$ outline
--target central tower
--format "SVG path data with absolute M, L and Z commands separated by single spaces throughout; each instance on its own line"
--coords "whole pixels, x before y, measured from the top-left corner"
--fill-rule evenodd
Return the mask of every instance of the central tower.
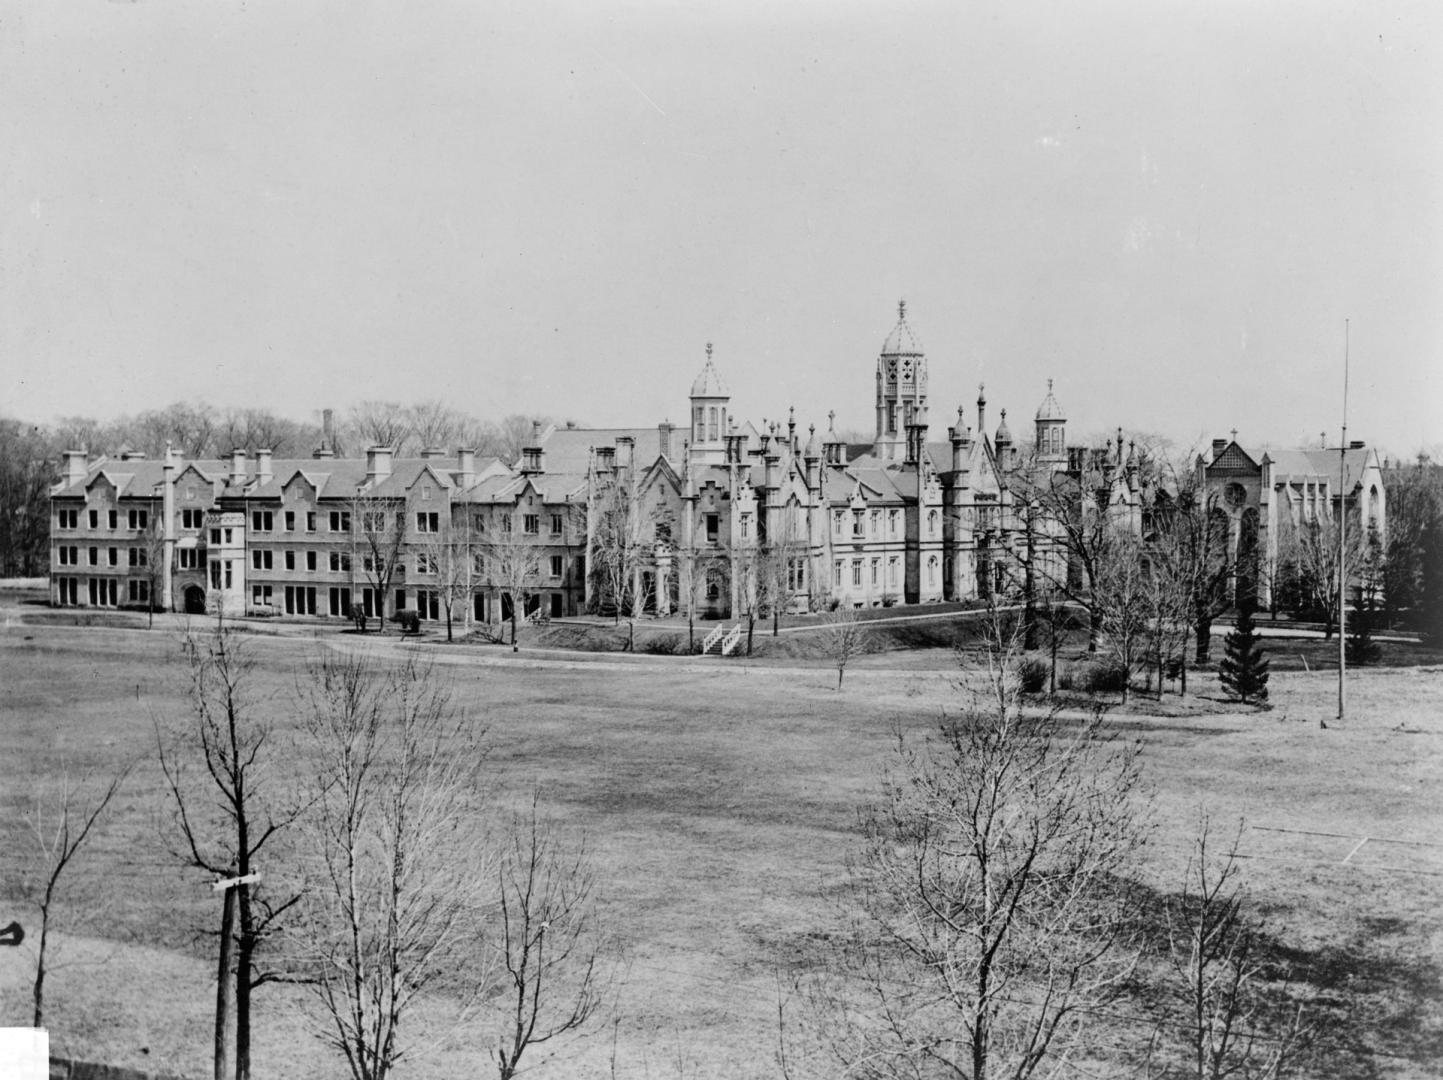
M 898 305 L 899 321 L 884 342 L 876 370 L 876 432 L 874 452 L 878 458 L 900 461 L 906 457 L 907 427 L 925 415 L 927 392 L 926 360 L 922 350 L 906 320 L 906 303 L 903 299 Z

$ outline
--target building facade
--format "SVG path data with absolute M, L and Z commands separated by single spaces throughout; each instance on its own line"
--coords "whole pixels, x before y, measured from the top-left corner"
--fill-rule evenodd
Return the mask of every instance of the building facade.
M 758 426 L 737 417 L 710 345 L 688 395 L 688 425 L 601 429 L 536 425 L 517 462 L 477 461 L 473 450 L 425 450 L 419 458 L 397 459 L 387 447 L 372 447 L 363 458 L 337 458 L 324 446 L 309 459 L 276 461 L 268 450 L 236 450 L 228 460 L 186 461 L 170 450 L 160 462 L 133 455 L 89 461 L 83 451 L 68 452 L 51 499 L 51 600 L 58 605 L 368 620 L 413 610 L 422 618 L 498 624 L 516 614 L 559 617 L 618 608 L 708 618 L 986 598 L 1017 590 L 1023 565 L 1055 582 L 1074 574 L 1065 528 L 1070 517 L 1103 517 L 1109 525 L 1142 536 L 1157 487 L 1132 445 L 1069 446 L 1066 417 L 1049 380 L 1027 448 L 1015 442 L 1004 410 L 989 437 L 986 394 L 979 388 L 973 427 L 961 406 L 940 439 L 931 436 L 927 357 L 902 305 L 875 361 L 874 437 L 870 444 L 847 444 L 833 428 L 800 430 L 795 416 Z M 1280 523 L 1316 520 L 1344 504 L 1381 532 L 1387 505 L 1377 455 L 1357 444 L 1343 456 L 1346 475 L 1340 495 L 1337 452 L 1286 451 L 1256 459 L 1234 442 L 1217 441 L 1210 459 L 1198 458 L 1196 479 L 1227 516 L 1232 551 L 1259 550 L 1266 566 L 1275 564 Z

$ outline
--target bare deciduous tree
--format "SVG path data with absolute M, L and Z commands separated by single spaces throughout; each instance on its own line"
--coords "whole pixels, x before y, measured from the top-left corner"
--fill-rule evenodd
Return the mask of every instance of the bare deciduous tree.
M 349 435 L 362 446 L 376 446 L 393 448 L 397 456 L 404 456 L 412 435 L 412 418 L 408 409 L 396 402 L 367 400 L 358 403 L 349 412 L 347 426 Z
M 512 839 L 500 869 L 500 927 L 498 944 L 504 969 L 502 1000 L 507 1003 L 495 1054 L 500 1080 L 510 1080 L 518 1074 L 524 1053 L 566 1035 L 583 1032 L 605 1005 L 611 984 L 604 968 L 609 944 L 600 933 L 594 902 L 594 879 L 583 843 L 569 849 L 551 828 L 538 821 L 536 796 L 527 817 L 512 824 Z
M 936 736 L 922 743 L 898 734 L 897 772 L 886 780 L 882 801 L 865 817 L 866 848 L 853 873 L 867 923 L 858 929 L 843 970 L 854 978 L 823 1000 L 846 1013 L 831 1049 L 854 1077 L 1029 1077 L 1081 1049 L 1089 1013 L 1118 998 L 1137 960 L 1133 906 L 1120 886 L 1144 837 L 1135 800 L 1139 782 L 1137 747 L 1112 739 L 1099 716 L 1067 723 L 1055 713 L 1029 714 L 1019 709 L 1008 663 L 992 656 L 990 698 L 943 722 Z
M 1098 623 L 1105 640 L 1107 654 L 1124 670 L 1122 697 L 1126 700 L 1131 676 L 1146 659 L 1156 610 L 1154 582 L 1144 570 L 1142 543 L 1130 535 L 1118 535 L 1113 537 L 1103 557 L 1098 560 L 1093 587 L 1093 604 Z
M 140 571 L 147 587 L 147 600 L 148 628 L 153 628 L 155 612 L 163 597 L 165 546 L 164 524 L 161 519 L 161 507 L 158 502 L 150 509 L 147 526 L 140 534 L 138 549 L 145 562 Z
M 496 425 L 492 450 L 505 464 L 514 464 L 519 461 L 522 449 L 531 441 L 535 423 L 545 425 L 547 421 L 544 417 L 533 417 L 520 414 L 509 414 Z
M 62 894 L 61 879 L 78 859 L 82 848 L 128 775 L 131 767 L 127 766 L 109 780 L 105 788 L 87 798 L 82 794 L 89 786 L 84 778 L 73 786 L 68 775 L 62 777 L 53 801 L 38 793 L 25 816 L 39 856 L 39 880 L 34 899 L 40 918 L 40 930 L 36 947 L 35 972 L 32 990 L 34 1027 L 42 1028 L 45 980 L 47 972 L 49 937 Z
M 370 586 L 381 633 L 385 633 L 387 598 L 406 549 L 409 503 L 406 499 L 377 497 L 361 491 L 352 499 L 350 511 L 354 542 L 353 566 L 358 559 L 360 576 Z M 352 608 L 358 627 L 365 629 L 365 608 L 363 603 Z
M 1341 527 L 1337 517 L 1321 517 L 1316 520 L 1295 522 L 1285 514 L 1280 528 L 1279 559 L 1286 567 L 1284 590 L 1293 592 L 1298 612 L 1322 614 L 1325 624 L 1325 639 L 1330 639 L 1337 624 L 1340 572 L 1345 579 L 1352 577 L 1369 556 L 1369 545 L 1356 520 L 1348 520 L 1346 514 Z M 1339 527 L 1344 529 L 1340 551 Z
M 654 523 L 643 513 L 632 470 L 628 468 L 601 472 L 593 469 L 589 481 L 590 490 L 588 512 L 591 523 L 588 560 L 596 587 L 598 604 L 612 606 L 615 619 L 618 623 L 623 611 L 634 620 L 644 605 L 641 582 L 643 562 L 655 548 Z
M 514 651 L 517 647 L 517 621 L 540 579 L 542 549 L 536 538 L 525 531 L 508 511 L 499 510 L 486 534 L 486 541 L 482 548 L 486 577 L 508 600 L 510 607 L 511 642 Z
M 1305 1004 L 1268 987 L 1269 974 L 1258 923 L 1248 914 L 1246 897 L 1241 887 L 1238 846 L 1242 828 L 1220 855 L 1212 848 L 1210 822 L 1204 817 L 1188 864 L 1183 893 L 1167 906 L 1167 925 L 1171 996 L 1182 1012 L 1180 1059 L 1166 1065 L 1154 1075 L 1202 1080 L 1242 1077 L 1252 1080 L 1277 1080 L 1306 1053 L 1315 1033 L 1305 1014 Z
M 404 1054 L 399 1031 L 416 998 L 447 979 L 481 977 L 472 969 L 489 880 L 490 856 L 474 802 L 474 774 L 480 760 L 479 735 L 454 706 L 450 689 L 431 668 L 411 657 L 398 669 L 384 671 L 365 654 L 327 655 L 316 663 L 301 691 L 305 729 L 317 767 L 313 810 L 303 827 L 317 868 L 302 922 L 293 936 L 325 1018 L 325 1040 L 344 1057 L 355 1080 L 383 1080 Z
M 867 639 L 867 633 L 858 611 L 850 607 L 840 607 L 825 616 L 821 633 L 824 646 L 828 655 L 835 665 L 838 673 L 837 691 L 841 692 L 845 670 L 851 659 L 865 650 Z
M 798 561 L 805 558 L 805 547 L 799 535 L 797 523 L 802 511 L 794 499 L 789 506 L 783 508 L 776 520 L 769 521 L 767 535 L 756 562 L 757 583 L 761 608 L 771 614 L 774 638 L 779 635 L 779 619 L 795 594 Z
M 445 621 L 448 642 L 454 641 L 454 626 L 459 608 L 463 624 L 469 625 L 469 613 L 467 609 L 476 579 L 475 566 L 476 549 L 469 526 L 469 514 L 459 524 L 443 522 L 441 533 L 429 534 L 416 545 L 418 553 L 436 590 Z
M 1100 479 L 1087 472 L 1077 475 L 1050 472 L 1033 485 L 1021 485 L 1020 497 L 1026 500 L 1024 523 L 1034 534 L 1028 541 L 1027 567 L 1089 614 L 1089 650 L 1095 650 L 1102 617 L 1095 588 L 1105 569 L 1118 532 L 1105 506 L 1099 505 Z M 1066 556 L 1060 561 L 1035 556 L 1039 544 L 1059 548 Z
M 259 859 L 268 847 L 302 812 L 288 777 L 276 775 L 286 756 L 274 742 L 274 726 L 257 697 L 253 659 L 246 653 L 242 637 L 220 625 L 214 632 L 188 636 L 185 646 L 189 663 L 192 722 L 168 737 L 157 729 L 158 756 L 181 845 L 175 854 L 190 866 L 218 879 L 247 878 L 261 870 Z M 234 885 L 239 926 L 235 931 L 235 1077 L 244 1080 L 250 1076 L 251 991 L 280 977 L 279 971 L 259 968 L 257 954 L 267 939 L 276 933 L 299 896 L 274 887 L 280 866 L 271 866 L 264 882 Z

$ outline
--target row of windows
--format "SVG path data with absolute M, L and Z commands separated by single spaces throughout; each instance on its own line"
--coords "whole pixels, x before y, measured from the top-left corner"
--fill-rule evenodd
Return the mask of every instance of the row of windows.
M 437 534 L 442 530 L 439 512 L 416 512 L 415 527 L 418 533 Z M 275 531 L 276 513 L 269 510 L 251 511 L 251 531 L 258 533 Z M 352 515 L 348 509 L 328 512 L 329 532 L 350 534 L 352 528 Z M 186 530 L 203 528 L 206 510 L 198 508 L 182 508 L 181 527 Z M 57 529 L 79 529 L 79 509 L 64 508 L 56 511 Z M 362 523 L 368 533 L 384 532 L 388 525 L 386 512 L 367 512 Z M 149 527 L 149 510 L 133 509 L 127 512 L 127 527 L 132 530 L 143 530 Z M 523 532 L 538 536 L 541 531 L 541 514 L 523 514 Z M 285 510 L 280 518 L 285 532 L 297 532 L 298 511 Z M 549 532 L 555 537 L 564 532 L 564 515 L 557 513 L 549 514 Z M 305 511 L 303 521 L 305 532 L 317 532 L 318 518 L 316 511 Z M 120 518 L 117 509 L 107 511 L 107 527 L 112 530 L 119 528 Z M 89 529 L 100 529 L 100 510 L 89 510 L 88 516 Z M 404 530 L 406 522 L 405 512 L 397 512 L 394 519 L 397 530 Z M 484 516 L 479 514 L 474 517 L 475 529 L 485 531 Z M 512 530 L 510 515 L 501 517 L 503 531 Z M 222 530 L 212 528 L 212 542 L 219 544 Z M 225 528 L 225 542 L 230 544 L 233 531 Z
M 361 589 L 358 597 L 347 587 L 331 587 L 323 594 L 314 586 L 286 586 L 279 593 L 272 585 L 254 585 L 251 594 L 252 607 L 283 610 L 288 615 L 328 615 L 332 617 L 351 618 L 353 604 L 357 605 L 367 618 L 375 618 L 382 614 L 377 591 L 369 587 Z M 415 608 L 408 607 L 408 590 L 395 589 L 395 610 L 413 610 L 423 619 L 435 621 L 443 617 L 443 597 L 439 591 L 422 589 L 415 592 Z M 475 619 L 485 621 L 488 606 L 486 594 L 478 591 L 473 598 Z M 559 593 L 550 597 L 550 613 L 560 616 L 564 599 Z M 528 613 L 539 606 L 540 598 L 533 595 L 527 602 Z M 503 613 L 509 610 L 509 603 L 502 601 Z M 325 603 L 325 611 L 321 610 L 322 599 Z
M 874 509 L 870 511 L 854 510 L 850 511 L 850 536 L 855 539 L 871 538 L 882 539 L 882 510 Z M 886 536 L 893 539 L 898 538 L 901 525 L 901 511 L 897 509 L 886 510 Z M 833 514 L 833 535 L 839 538 L 847 534 L 849 519 L 848 510 L 835 510 Z M 940 518 L 938 511 L 933 510 L 928 513 L 926 521 L 929 535 L 935 535 Z
M 882 561 L 880 557 L 873 557 L 869 560 L 859 559 L 850 560 L 850 579 L 852 588 L 862 588 L 865 582 L 872 588 L 882 587 Z M 900 557 L 891 555 L 886 562 L 886 588 L 890 590 L 898 587 L 900 583 Z M 927 578 L 926 583 L 929 588 L 936 588 L 939 560 L 935 555 L 929 557 L 926 564 Z M 842 589 L 849 564 L 847 560 L 836 560 L 834 564 L 834 586 Z
M 64 508 L 56 511 L 57 528 L 74 530 L 79 528 L 79 508 Z M 149 524 L 149 511 L 145 509 L 129 509 L 126 516 L 126 527 L 130 530 L 145 530 Z M 107 511 L 106 528 L 113 530 L 120 528 L 120 520 L 119 511 L 112 509 Z M 87 518 L 89 530 L 100 529 L 100 510 L 90 509 Z
M 887 561 L 887 588 L 894 588 L 899 585 L 900 567 L 900 556 L 890 556 Z M 854 559 L 850 561 L 852 587 L 863 587 L 864 579 L 864 569 L 868 560 Z M 873 556 L 870 560 L 870 574 L 869 583 L 873 588 L 881 585 L 882 558 Z M 843 588 L 846 568 L 848 564 L 846 560 L 836 560 L 834 567 L 834 587 Z
M 275 569 L 274 550 L 251 550 L 251 568 L 260 571 Z M 441 568 L 436 557 L 427 553 L 419 553 L 414 556 L 416 573 L 424 575 L 438 573 Z M 351 572 L 353 564 L 350 552 L 328 552 L 328 565 L 331 572 Z M 552 555 L 549 559 L 550 577 L 559 579 L 564 573 L 564 557 L 559 555 Z M 297 551 L 287 550 L 282 552 L 282 567 L 288 571 L 294 571 L 298 568 Z M 313 572 L 318 569 L 318 552 L 312 550 L 304 552 L 304 569 Z M 473 555 L 474 572 L 482 576 L 485 572 L 485 557 L 479 553 Z M 362 565 L 365 572 L 372 573 L 377 563 L 370 554 L 362 556 Z M 188 553 L 194 558 L 197 553 L 192 549 Z M 62 555 L 62 566 L 66 562 Z
M 86 593 L 90 606 L 118 606 L 122 595 L 119 578 L 89 578 Z M 57 601 L 61 606 L 78 606 L 81 602 L 80 579 L 75 577 L 57 577 L 55 581 Z M 148 603 L 150 599 L 150 583 L 144 579 L 130 579 L 126 584 L 124 595 L 129 603 L 138 604 Z
M 58 565 L 65 566 L 76 566 L 81 565 L 79 546 L 59 546 L 56 548 Z M 149 552 L 143 548 L 127 548 L 127 564 L 133 567 L 149 565 Z M 103 565 L 114 566 L 120 565 L 120 549 L 116 547 L 104 548 L 105 557 Z M 87 565 L 94 566 L 102 565 L 101 554 L 102 549 L 94 545 L 86 549 Z

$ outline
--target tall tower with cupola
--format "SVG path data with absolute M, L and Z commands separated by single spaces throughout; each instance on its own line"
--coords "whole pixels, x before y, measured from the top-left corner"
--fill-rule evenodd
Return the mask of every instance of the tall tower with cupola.
M 1048 393 L 1036 412 L 1035 423 L 1036 451 L 1039 462 L 1064 467 L 1068 461 L 1065 443 L 1065 415 L 1053 393 L 1053 379 L 1047 379 Z
M 709 342 L 706 346 L 706 360 L 703 368 L 692 384 L 690 395 L 691 405 L 691 460 L 698 464 L 723 464 L 725 460 L 725 445 L 729 422 L 728 412 L 729 392 L 714 367 L 712 358 L 713 346 Z
M 898 304 L 899 321 L 884 342 L 876 370 L 876 433 L 874 452 L 879 458 L 901 461 L 906 458 L 908 426 L 918 422 L 925 413 L 927 397 L 927 373 L 925 356 L 906 320 L 906 303 L 904 299 Z

